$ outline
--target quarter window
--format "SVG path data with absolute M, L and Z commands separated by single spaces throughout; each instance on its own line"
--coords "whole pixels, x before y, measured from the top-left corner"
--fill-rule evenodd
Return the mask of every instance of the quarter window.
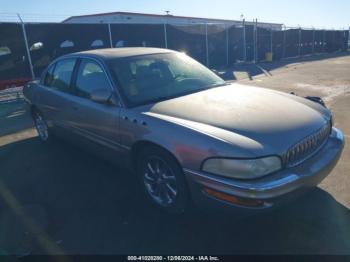
M 78 72 L 76 83 L 77 95 L 82 97 L 89 98 L 92 91 L 98 89 L 109 88 L 109 83 L 106 75 L 100 65 L 93 61 L 87 60 L 88 59 L 83 59 L 80 65 Z
M 70 92 L 70 87 L 71 79 L 73 71 L 76 61 L 76 59 L 65 59 L 57 62 L 53 73 L 52 79 L 51 83 L 49 80 L 48 86 L 61 91 L 66 92 Z

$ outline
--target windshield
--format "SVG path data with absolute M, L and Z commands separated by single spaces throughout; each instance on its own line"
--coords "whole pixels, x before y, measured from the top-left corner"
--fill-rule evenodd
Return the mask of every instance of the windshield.
M 120 87 L 121 91 L 129 106 L 137 106 L 165 100 L 196 92 L 225 84 L 225 81 L 223 80 L 207 68 L 186 55 L 181 53 L 163 53 L 130 57 L 113 60 L 108 64 L 115 80 Z

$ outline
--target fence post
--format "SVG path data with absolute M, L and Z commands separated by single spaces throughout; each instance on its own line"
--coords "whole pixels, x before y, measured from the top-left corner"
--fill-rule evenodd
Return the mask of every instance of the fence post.
M 284 25 L 283 40 L 283 46 L 282 55 L 282 59 L 285 58 L 286 52 L 286 35 L 287 29 Z
M 112 39 L 111 26 L 109 22 L 108 25 L 108 31 L 109 35 L 110 47 L 113 48 L 113 43 Z
M 344 46 L 344 42 L 346 38 L 346 32 L 343 28 L 343 38 L 342 47 L 342 51 L 346 51 L 347 50 L 345 44 Z
M 301 54 L 301 31 L 302 33 L 301 28 L 299 28 L 298 43 L 299 41 L 298 48 L 298 55 L 300 58 Z
M 256 63 L 256 38 L 255 40 L 256 34 L 256 28 L 255 19 L 253 19 L 253 63 Z
M 163 24 L 164 28 L 164 34 L 165 48 L 168 48 L 167 31 L 167 24 L 165 23 Z
M 312 49 L 312 54 L 314 54 L 315 48 L 315 29 L 313 29 L 313 36 Z
M 245 20 L 244 18 L 242 22 L 243 28 L 243 59 L 245 63 L 247 60 L 247 56 L 246 41 L 246 33 L 245 24 Z
M 270 52 L 273 53 L 273 31 L 271 27 L 270 30 Z
M 350 26 L 348 30 L 348 35 L 346 36 L 348 36 L 346 40 L 346 50 L 344 51 L 348 51 L 350 47 Z
M 325 53 L 326 38 L 326 32 L 327 31 L 323 30 L 323 39 L 322 52 Z
M 349 27 L 346 41 L 346 47 L 345 45 L 346 49 L 345 51 L 348 51 L 350 47 L 349 43 L 350 45 L 350 27 Z
M 228 32 L 229 28 L 227 24 L 225 24 L 226 32 L 226 64 L 228 67 L 229 63 L 229 30 Z
M 257 19 L 255 19 L 254 28 L 254 39 L 253 37 L 254 41 L 254 63 L 257 63 L 258 61 L 258 34 L 257 23 Z
M 32 79 L 35 79 L 35 75 L 33 67 L 32 62 L 30 51 L 28 43 L 26 30 L 25 25 L 20 15 L 21 14 L 17 14 L 18 17 L 21 23 L 22 31 L 24 39 L 26 51 L 28 59 L 29 66 Z
M 205 38 L 206 42 L 206 64 L 208 68 L 209 66 L 209 57 L 208 42 L 208 27 L 207 23 L 205 23 L 205 27 L 206 39 Z

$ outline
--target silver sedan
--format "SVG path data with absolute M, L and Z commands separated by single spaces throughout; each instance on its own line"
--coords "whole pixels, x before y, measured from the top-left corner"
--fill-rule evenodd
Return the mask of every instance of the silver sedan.
M 164 49 L 146 48 L 119 48 L 94 50 L 66 55 L 52 62 L 39 80 L 31 82 L 24 87 L 24 94 L 30 106 L 35 125 L 42 141 L 49 142 L 59 135 L 89 146 L 132 170 L 138 177 L 146 196 L 153 204 L 167 211 L 177 213 L 185 211 L 194 203 L 204 206 L 226 206 L 238 210 L 263 210 L 274 207 L 307 188 L 315 186 L 328 175 L 339 159 L 344 143 L 342 132 L 332 126 L 332 113 L 320 103 L 293 95 L 260 88 L 227 83 L 207 68 L 182 53 Z

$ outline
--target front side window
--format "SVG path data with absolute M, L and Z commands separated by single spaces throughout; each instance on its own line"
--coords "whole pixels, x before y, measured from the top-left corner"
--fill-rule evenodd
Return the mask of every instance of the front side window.
M 225 81 L 223 80 L 207 68 L 186 55 L 179 53 L 165 53 L 163 54 L 157 54 L 145 55 L 116 59 L 109 62 L 110 70 L 114 79 L 118 84 L 127 103 L 131 107 L 169 99 L 200 91 L 217 86 L 224 85 Z
M 109 83 L 107 77 L 105 73 L 99 64 L 93 61 L 87 59 L 83 59 L 79 67 L 77 76 L 76 85 L 77 95 L 82 97 L 89 98 L 92 91 L 98 89 L 110 88 Z
M 65 59 L 57 62 L 54 70 L 52 80 L 48 85 L 49 87 L 65 92 L 70 92 L 70 85 L 73 72 L 76 61 L 75 57 L 70 59 Z

